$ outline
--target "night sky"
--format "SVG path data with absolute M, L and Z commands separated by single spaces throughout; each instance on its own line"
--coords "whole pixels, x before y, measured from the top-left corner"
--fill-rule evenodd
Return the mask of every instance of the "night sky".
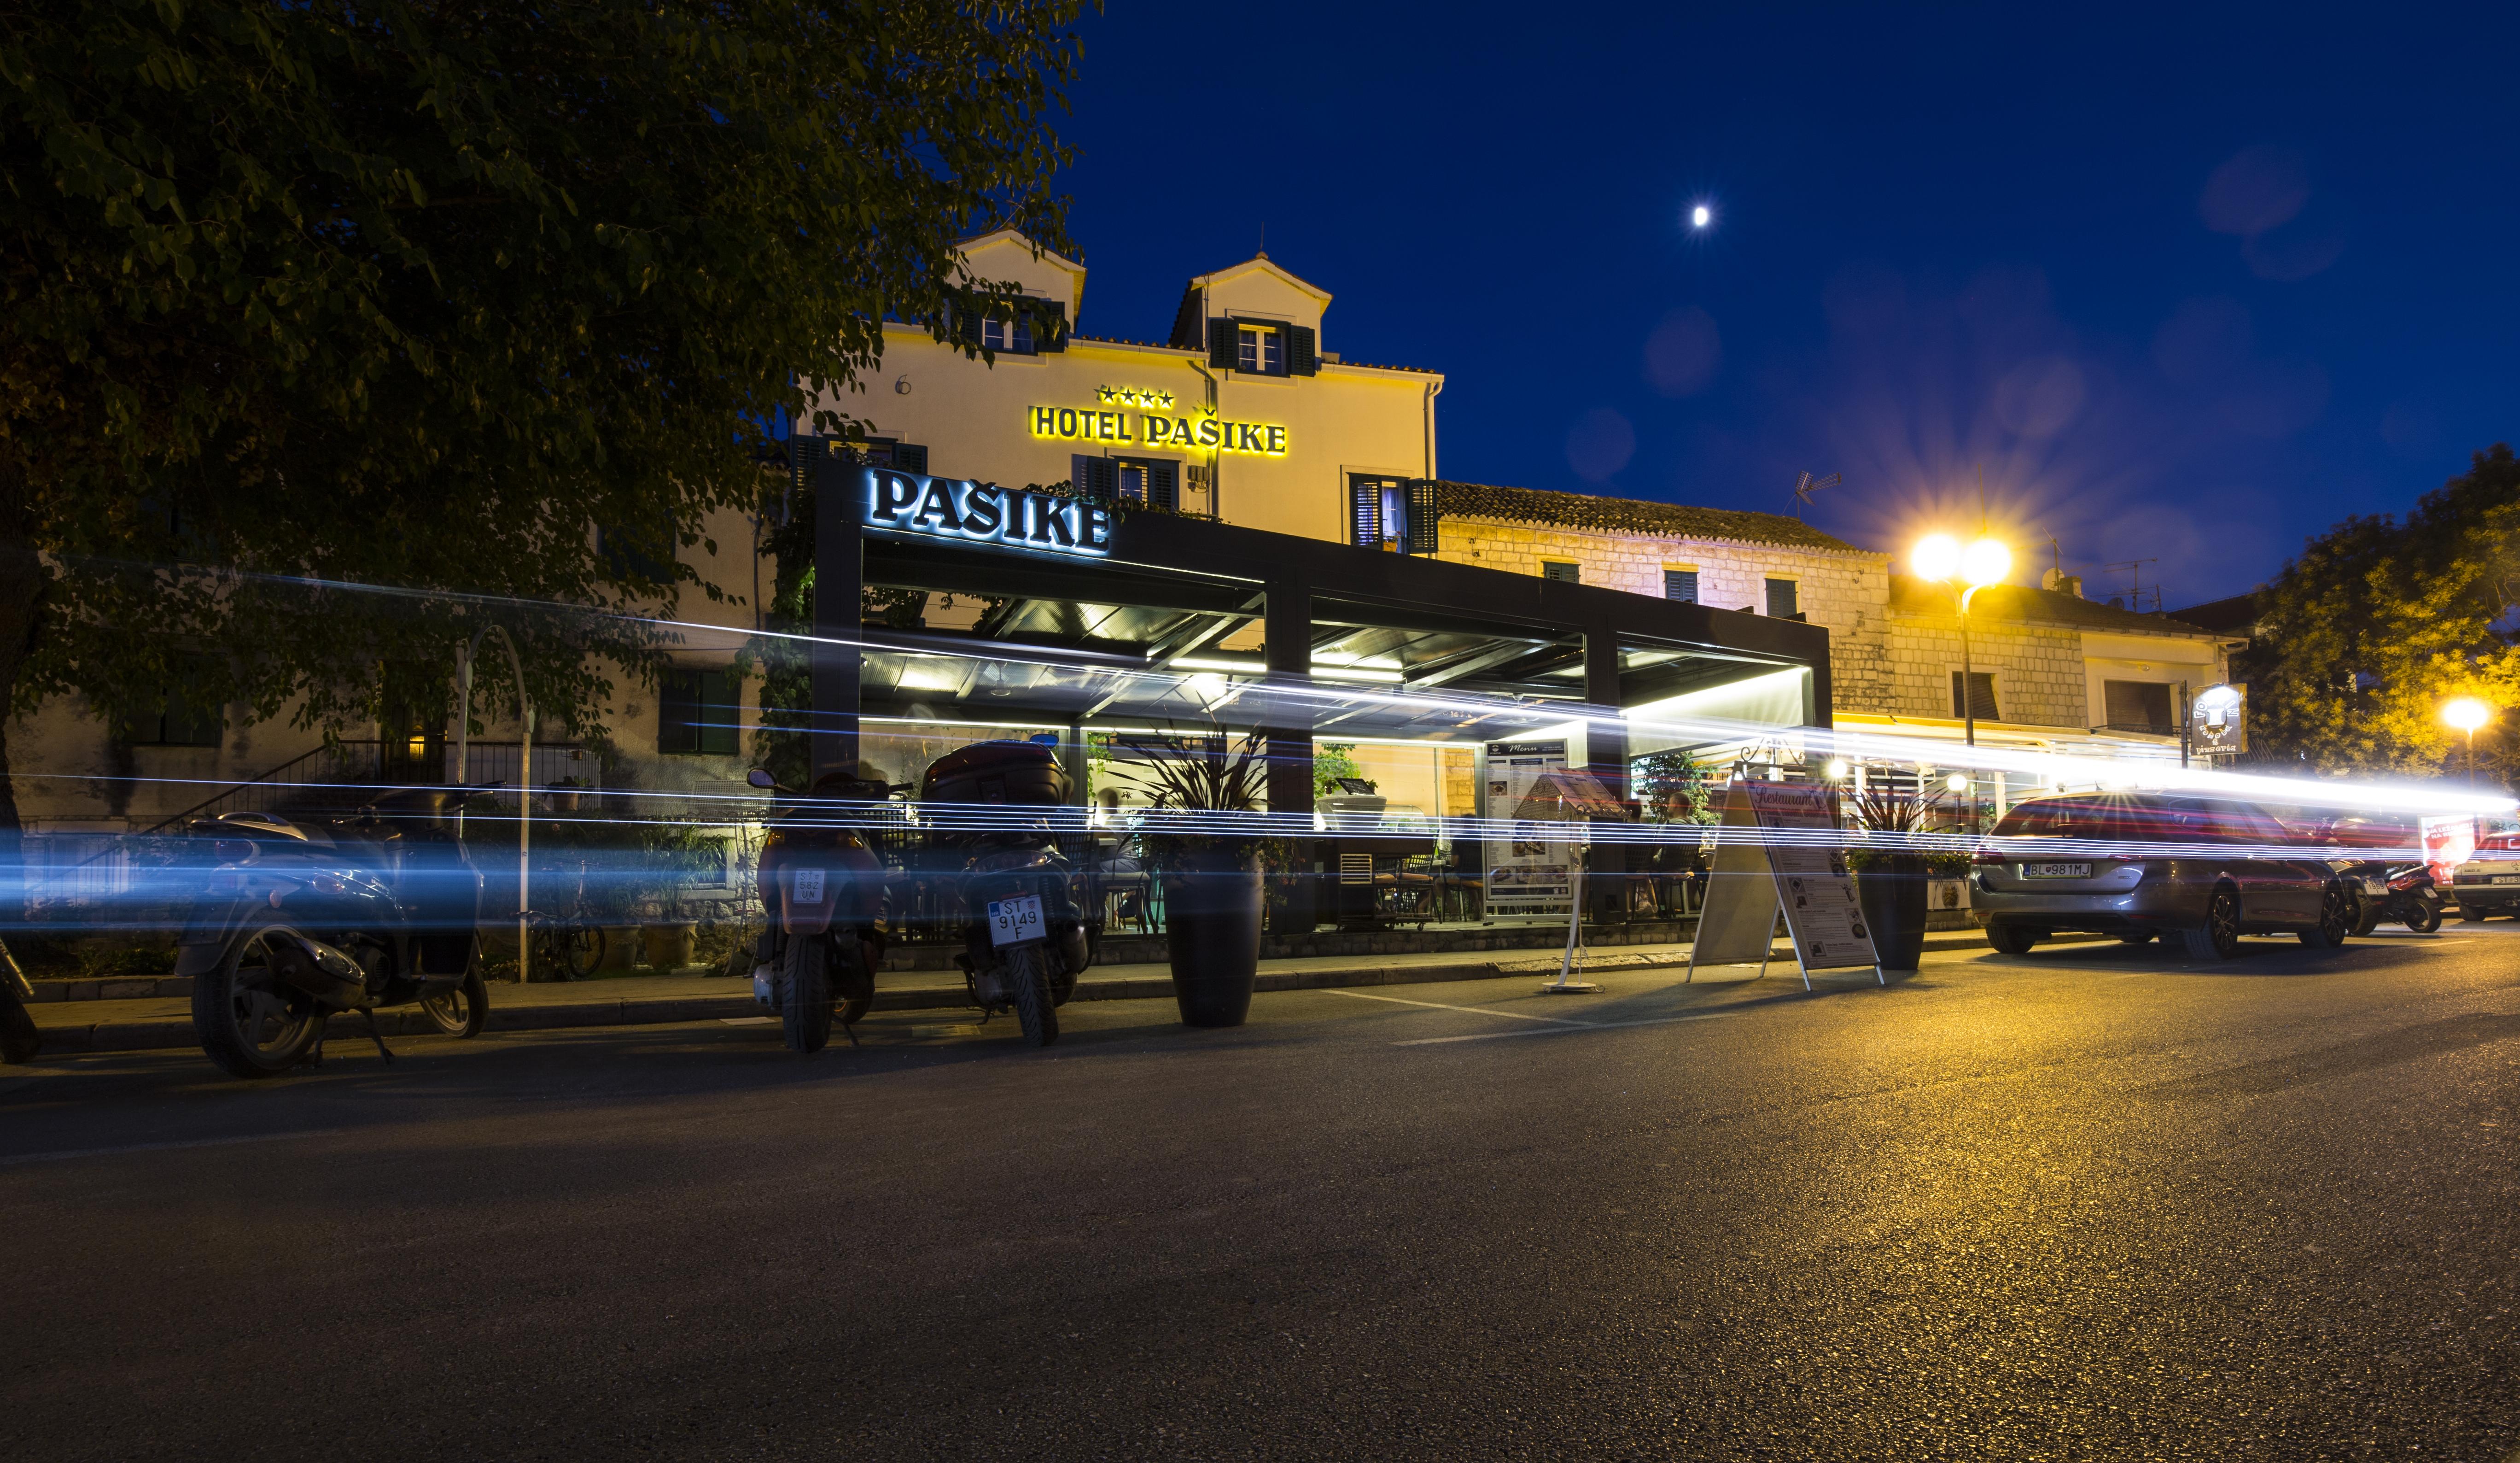
M 2103 564 L 2141 558 L 2172 608 L 2246 589 L 2344 514 L 2401 512 L 2491 442 L 2520 435 L 2520 107 L 2509 86 L 2520 24 L 2509 8 L 2133 12 L 2112 6 L 2072 21 L 2046 7 L 1831 10 L 1748 7 L 1608 21 L 1595 7 L 1150 6 L 1120 1 L 1084 24 L 1086 58 L 1064 131 L 1083 155 L 1065 185 L 1088 277 L 1086 333 L 1161 341 L 1188 276 L 1267 252 L 1334 297 L 1322 343 L 1349 359 L 1441 369 L 1440 470 L 1448 478 L 1784 512 L 1798 472 L 1845 475 L 1807 516 L 1858 544 L 1900 550 L 1928 526 L 1975 527 L 1978 470 L 2027 580 L 2060 555 L 2105 596 Z M 1692 238 L 1686 214 L 1703 201 L 1716 221 Z

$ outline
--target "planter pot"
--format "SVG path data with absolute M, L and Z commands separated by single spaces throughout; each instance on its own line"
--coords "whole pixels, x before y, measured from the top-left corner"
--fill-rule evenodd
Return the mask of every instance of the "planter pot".
M 696 925 L 691 923 L 647 926 L 641 931 L 642 951 L 646 964 L 654 969 L 667 971 L 678 970 L 691 964 L 695 956 Z
M 1163 876 L 1168 952 L 1177 1002 L 1183 1024 L 1195 1027 L 1235 1027 L 1246 1019 L 1255 982 L 1261 932 L 1261 877 L 1248 855 L 1219 851 L 1189 854 Z
M 640 956 L 641 931 L 637 926 L 606 926 L 601 928 L 605 940 L 604 954 L 599 968 L 607 970 L 630 970 L 635 966 Z
M 1860 871 L 1857 877 L 1859 902 L 1883 970 L 1912 971 L 1918 968 L 1926 932 L 1929 885 L 1923 856 L 1899 854 L 1885 856 L 1879 865 Z

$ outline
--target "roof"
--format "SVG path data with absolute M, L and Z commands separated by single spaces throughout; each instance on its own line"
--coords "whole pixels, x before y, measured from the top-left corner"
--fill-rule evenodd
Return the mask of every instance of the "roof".
M 2077 629 L 2172 636 L 2218 636 L 2220 632 L 2163 615 L 2133 612 L 2061 592 L 2015 584 L 1995 584 L 1979 590 L 1970 602 L 1970 615 L 2021 623 L 2042 623 Z M 1895 572 L 1890 577 L 1890 612 L 1895 615 L 1940 616 L 1955 613 L 1951 590 L 1943 583 Z
M 1435 485 L 1440 516 L 1483 518 L 1607 531 L 1778 545 L 1841 553 L 1871 553 L 1791 518 L 1760 512 L 1688 506 L 1582 493 L 1439 480 Z
M 2232 634 L 2246 634 L 2252 632 L 2259 616 L 2257 591 L 2200 604 L 2172 614 L 2172 617 L 2215 631 Z

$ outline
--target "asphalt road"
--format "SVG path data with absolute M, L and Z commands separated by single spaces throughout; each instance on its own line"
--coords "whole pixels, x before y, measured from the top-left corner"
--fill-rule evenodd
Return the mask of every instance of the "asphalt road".
M 66 1060 L 0 1074 L 0 1455 L 22 1458 L 2514 1458 L 2520 1434 L 2520 926 L 2452 927 L 2319 954 L 2269 940 L 2213 969 L 2117 945 L 1941 956 L 1888 989 L 1613 976 L 1603 996 L 1543 999 L 1521 981 L 1262 996 L 1245 1029 L 1189 1032 L 1155 1002 L 1079 1004 L 1048 1054 L 926 1012 L 869 1023 L 865 1047 L 790 1058 L 771 1028 L 713 1025 L 403 1042 L 389 1071 L 344 1029 L 323 1072 L 257 1087 L 226 1081 L 188 1052 Z

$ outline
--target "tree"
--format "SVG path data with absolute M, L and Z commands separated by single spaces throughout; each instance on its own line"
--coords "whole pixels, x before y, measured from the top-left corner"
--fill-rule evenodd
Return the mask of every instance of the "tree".
M 2465 740 L 2440 720 L 2441 706 L 2456 696 L 2474 696 L 2520 714 L 2520 645 L 2512 632 L 2520 611 L 2520 465 L 2506 444 L 2474 454 L 2470 471 L 2421 499 L 2406 520 L 2356 516 L 2311 541 L 2259 595 L 2259 626 L 2238 666 L 2250 683 L 2252 759 L 2300 765 L 2326 772 L 2432 774 L 2460 768 Z M 2487 734 L 2479 739 L 2479 769 L 2505 783 L 2519 767 L 2520 740 Z
M 1060 249 L 1064 202 L 1045 190 L 1068 155 L 1045 126 L 1074 69 L 1073 0 L 695 3 L 691 0 L 559 0 L 546 4 L 228 0 L 98 0 L 91 5 L 0 6 L 0 712 L 75 693 L 109 718 L 150 712 L 176 684 L 192 699 L 331 726 L 375 716 L 395 681 L 440 696 L 458 645 L 490 617 L 518 636 L 537 707 L 591 733 L 612 671 L 652 675 L 669 636 L 644 617 L 689 593 L 723 596 L 663 550 L 697 543 L 711 513 L 757 508 L 770 423 L 849 387 L 878 363 L 887 314 L 944 334 L 955 310 L 1019 308 L 1011 285 L 963 277 L 953 241 L 1005 224 Z M 14 845 L 18 820 L 0 739 L 0 840 Z M 816 428 L 845 434 L 847 418 L 822 410 Z

